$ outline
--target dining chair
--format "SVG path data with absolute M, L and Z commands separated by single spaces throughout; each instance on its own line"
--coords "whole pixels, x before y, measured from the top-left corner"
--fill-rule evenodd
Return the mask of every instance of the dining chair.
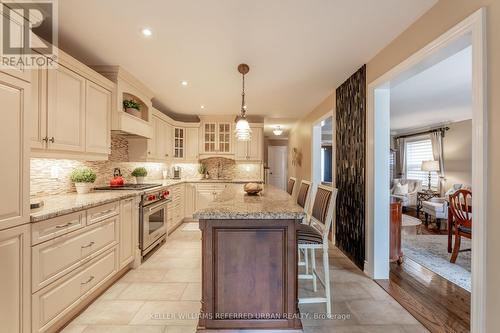
M 306 250 L 306 258 L 310 253 L 310 261 L 311 269 L 304 274 L 299 274 L 297 278 L 312 280 L 314 292 L 317 292 L 317 279 L 324 287 L 325 293 L 325 297 L 315 297 L 299 298 L 299 304 L 322 303 L 326 303 L 326 309 L 327 315 L 331 315 L 331 304 L 329 266 L 329 259 L 328 255 L 329 241 L 328 236 L 330 228 L 332 224 L 338 189 L 322 185 L 318 185 L 311 211 L 310 224 L 300 224 L 297 231 L 297 241 L 299 250 Z M 316 269 L 316 250 L 322 250 L 323 271 L 324 275 L 323 278 L 319 275 Z
M 287 184 L 287 192 L 289 195 L 293 195 L 293 192 L 296 181 L 296 178 L 294 177 L 290 177 Z
M 454 220 L 450 224 L 454 229 L 455 241 L 450 261 L 451 263 L 455 263 L 459 252 L 470 251 L 471 249 L 460 250 L 461 242 L 461 237 L 472 238 L 472 192 L 466 189 L 462 189 L 457 191 L 449 197 L 450 199 L 449 209 L 450 213 L 448 217 Z

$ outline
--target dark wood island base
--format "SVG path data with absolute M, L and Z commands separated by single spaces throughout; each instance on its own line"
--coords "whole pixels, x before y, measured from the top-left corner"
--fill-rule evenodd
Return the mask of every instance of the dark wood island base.
M 290 332 L 303 332 L 298 306 L 297 283 L 297 260 L 296 227 L 300 220 L 294 219 L 200 219 L 200 228 L 202 232 L 202 297 L 200 317 L 197 332 L 205 332 L 232 329 L 282 330 Z

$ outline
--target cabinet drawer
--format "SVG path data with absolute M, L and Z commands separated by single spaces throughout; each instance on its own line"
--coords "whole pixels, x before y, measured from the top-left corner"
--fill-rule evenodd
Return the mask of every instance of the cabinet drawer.
M 38 244 L 68 233 L 79 229 L 84 227 L 86 222 L 86 210 L 62 216 L 32 224 L 32 245 Z
M 90 293 L 94 291 L 117 272 L 117 251 L 115 247 L 92 261 L 86 264 L 76 271 L 60 280 L 33 294 L 32 299 L 32 332 L 45 332 L 58 320 L 79 304 Z
M 45 286 L 76 268 L 84 262 L 89 260 L 117 243 L 118 217 L 114 217 L 84 229 L 80 232 L 59 237 L 51 241 L 40 244 L 32 248 L 32 290 L 35 291 Z
M 116 201 L 111 203 L 92 208 L 87 211 L 87 224 L 90 225 L 119 214 L 119 201 Z

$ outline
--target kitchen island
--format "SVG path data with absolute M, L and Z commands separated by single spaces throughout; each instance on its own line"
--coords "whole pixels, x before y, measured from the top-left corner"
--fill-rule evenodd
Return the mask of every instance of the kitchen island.
M 199 332 L 224 329 L 283 330 L 302 333 L 302 326 L 299 316 L 297 292 L 297 259 L 296 228 L 304 216 L 303 209 L 283 190 L 267 185 L 259 195 L 249 195 L 244 192 L 242 184 L 234 184 L 227 187 L 207 208 L 196 211 L 194 217 L 198 218 L 202 236 L 202 304 L 198 328 Z

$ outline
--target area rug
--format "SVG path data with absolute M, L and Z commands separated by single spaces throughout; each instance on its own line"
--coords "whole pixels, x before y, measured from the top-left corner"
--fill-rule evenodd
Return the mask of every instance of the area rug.
M 402 235 L 402 247 L 404 255 L 448 280 L 471 292 L 471 251 L 460 252 L 455 264 L 449 262 L 451 255 L 447 251 L 447 235 Z M 471 240 L 462 238 L 461 245 L 461 249 L 471 249 Z
M 199 231 L 199 223 L 197 222 L 191 222 L 189 223 L 185 223 L 181 230 L 182 231 Z

